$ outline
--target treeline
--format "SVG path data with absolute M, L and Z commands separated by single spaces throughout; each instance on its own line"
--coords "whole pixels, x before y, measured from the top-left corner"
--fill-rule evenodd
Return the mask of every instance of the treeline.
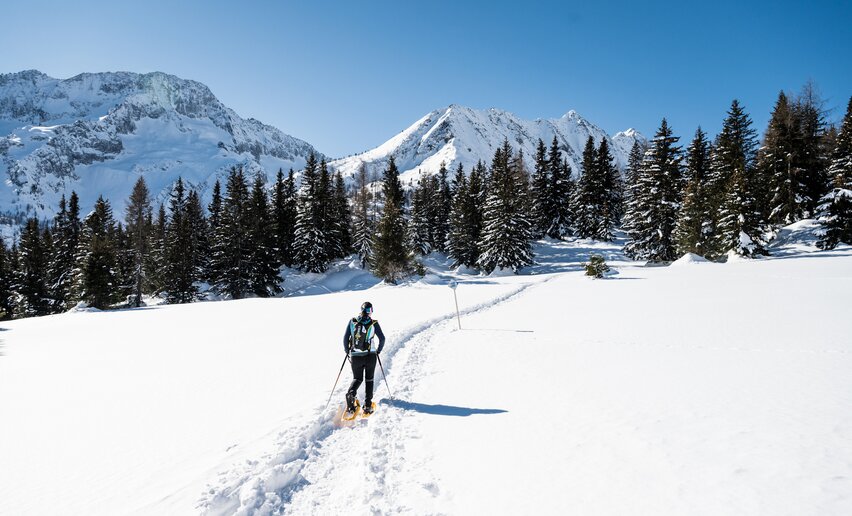
M 852 98 L 839 131 L 826 123 L 822 103 L 810 85 L 794 99 L 780 93 L 760 147 L 748 113 L 734 100 L 718 136 L 711 142 L 699 127 L 685 152 L 665 119 L 646 149 L 634 144 L 624 177 L 619 173 L 606 140 L 585 142 L 580 171 L 573 171 L 554 137 L 549 147 L 539 140 L 532 170 L 527 170 L 523 154 L 505 141 L 487 165 L 480 160 L 468 173 L 460 164 L 452 173 L 443 165 L 437 175 L 423 175 L 406 193 L 392 156 L 379 182 L 362 167 L 348 193 L 341 175 L 330 171 L 325 161 L 309 155 L 298 189 L 292 169 L 286 177 L 280 170 L 271 188 L 260 175 L 249 183 L 241 168 L 231 169 L 223 190 L 218 180 L 205 210 L 198 194 L 179 179 L 173 186 L 167 206 L 160 205 L 155 215 L 144 178 L 139 178 L 128 201 L 123 222 L 116 222 L 109 203 L 101 198 L 82 221 L 77 195 L 61 199 L 57 216 L 48 224 L 28 219 L 18 242 L 9 249 L 0 244 L 0 309 L 5 317 L 22 317 L 62 312 L 83 302 L 90 307 L 139 306 L 144 296 L 159 296 L 169 303 L 188 303 L 210 294 L 237 300 L 248 295 L 264 297 L 280 294 L 281 266 L 321 274 L 335 260 L 356 254 L 361 266 L 390 283 L 423 270 L 417 258 L 433 251 L 445 252 L 456 264 L 488 273 L 499 268 L 516 271 L 533 263 L 532 242 L 537 239 L 575 237 L 611 241 L 619 229 L 626 231 L 625 253 L 633 259 L 666 262 L 689 251 L 716 260 L 731 252 L 747 256 L 766 254 L 766 245 L 779 226 L 815 216 L 823 226 L 819 247 L 832 248 L 840 242 L 852 243 Z
M 718 259 L 730 252 L 745 256 L 766 255 L 766 246 L 779 227 L 806 218 L 817 217 L 823 225 L 823 235 L 818 243 L 821 248 L 834 248 L 840 241 L 851 242 L 850 187 L 852 179 L 852 125 L 852 98 L 839 133 L 827 125 L 821 101 L 809 84 L 798 97 L 791 99 L 780 93 L 764 136 L 763 144 L 759 146 L 749 115 L 736 100 L 732 103 L 719 135 L 711 142 L 699 127 L 684 153 L 665 118 L 640 160 L 638 148 L 632 153 L 627 175 L 624 227 L 629 237 L 625 250 L 633 259 L 670 262 L 688 251 L 712 259 Z
M 18 242 L 9 249 L 0 242 L 0 309 L 5 317 L 24 317 L 63 312 L 80 304 L 101 309 L 117 306 L 140 306 L 144 295 L 161 296 L 168 303 L 188 303 L 199 299 L 208 292 L 235 300 L 249 295 L 265 297 L 281 293 L 279 268 L 296 266 L 308 271 L 324 271 L 330 261 L 347 255 L 351 252 L 350 213 L 341 175 L 331 175 L 325 162 L 309 156 L 300 193 L 297 192 L 292 169 L 286 177 L 280 170 L 270 192 L 262 175 L 249 182 L 241 167 L 231 169 L 223 191 L 219 181 L 213 186 L 212 200 L 205 210 L 195 189 L 187 189 L 180 177 L 173 186 L 168 203 L 153 213 L 151 196 L 143 177 L 136 182 L 126 207 L 123 223 L 116 221 L 109 202 L 99 197 L 92 212 L 81 221 L 78 195 L 72 192 L 68 203 L 63 195 L 56 218 L 46 225 L 33 218 L 27 221 Z

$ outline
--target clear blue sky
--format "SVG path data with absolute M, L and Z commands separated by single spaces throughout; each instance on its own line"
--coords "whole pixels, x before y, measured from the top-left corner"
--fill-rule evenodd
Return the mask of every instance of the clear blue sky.
M 12 1 L 3 5 L 0 33 L 0 73 L 34 69 L 64 79 L 85 71 L 162 71 L 206 83 L 223 102 L 244 117 L 255 117 L 315 145 L 321 152 L 338 157 L 378 145 L 433 109 L 456 103 L 478 108 L 500 107 L 525 118 L 555 118 L 573 109 L 611 133 L 632 126 L 651 136 L 664 115 L 683 140 L 689 140 L 698 124 L 715 135 L 733 97 L 741 100 L 762 132 L 779 89 L 798 91 L 807 79 L 814 79 L 838 121 L 852 92 L 852 1 L 710 1 L 706 2 L 600 1 L 507 2 L 415 1 L 159 1 Z

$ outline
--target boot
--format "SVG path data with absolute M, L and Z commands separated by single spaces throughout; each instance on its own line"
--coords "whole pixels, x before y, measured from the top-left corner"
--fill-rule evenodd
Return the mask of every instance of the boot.
M 350 414 L 354 413 L 357 409 L 357 405 L 358 401 L 354 394 L 347 392 L 346 399 L 347 408 L 347 412 Z

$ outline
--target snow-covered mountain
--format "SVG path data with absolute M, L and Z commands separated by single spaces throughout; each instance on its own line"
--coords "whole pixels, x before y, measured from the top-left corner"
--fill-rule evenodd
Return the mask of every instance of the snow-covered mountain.
M 613 137 L 572 110 L 557 119 L 524 120 L 511 113 L 497 109 L 479 110 L 457 105 L 451 106 L 431 112 L 383 144 L 367 152 L 333 161 L 332 166 L 347 176 L 355 175 L 362 164 L 366 164 L 370 172 L 383 170 L 390 156 L 394 155 L 404 183 L 417 178 L 420 172 L 436 173 L 444 161 L 451 169 L 461 162 L 467 171 L 480 159 L 489 163 L 496 149 L 507 139 L 514 148 L 523 150 L 526 163 L 532 171 L 537 143 L 540 137 L 548 147 L 555 135 L 576 174 L 582 159 L 582 152 L 589 135 L 597 142 L 605 138 L 610 142 L 616 163 L 623 169 L 634 141 L 645 141 L 644 137 L 633 129 L 618 133 Z
M 38 71 L 0 74 L 0 174 L 5 180 L 0 188 L 0 213 L 13 217 L 32 213 L 49 217 L 54 213 L 60 195 L 76 190 L 81 199 L 81 207 L 86 211 L 101 193 L 111 201 L 117 216 L 121 216 L 127 198 L 137 178 L 143 174 L 155 198 L 163 202 L 172 183 L 180 176 L 204 194 L 209 194 L 216 177 L 222 177 L 233 164 L 243 164 L 250 175 L 263 172 L 272 177 L 279 168 L 303 168 L 306 156 L 315 149 L 309 144 L 253 119 L 244 119 L 220 102 L 204 84 L 162 73 L 86 73 L 64 80 L 52 78 Z

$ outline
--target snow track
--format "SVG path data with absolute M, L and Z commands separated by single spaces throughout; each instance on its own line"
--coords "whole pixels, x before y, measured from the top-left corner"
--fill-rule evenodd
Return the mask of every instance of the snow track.
M 405 453 L 406 443 L 419 439 L 418 430 L 402 409 L 387 398 L 388 387 L 381 378 L 381 370 L 376 371 L 375 399 L 379 405 L 376 417 L 358 421 L 354 427 L 335 428 L 333 418 L 349 380 L 346 367 L 328 409 L 318 408 L 311 416 L 299 421 L 280 433 L 275 451 L 258 460 L 248 460 L 240 466 L 221 474 L 217 485 L 208 487 L 197 507 L 208 515 L 327 514 L 343 513 L 359 506 L 374 514 L 403 513 L 413 511 L 412 502 L 425 501 L 440 492 L 436 480 L 430 477 L 425 464 L 411 464 Z M 456 324 L 456 313 L 449 313 L 400 332 L 390 332 L 383 361 L 396 400 L 406 400 L 416 387 L 430 357 L 431 343 L 443 333 L 450 331 Z M 517 297 L 531 287 L 553 279 L 542 276 L 507 293 L 462 311 L 462 316 L 480 312 Z M 406 483 L 394 483 L 394 473 L 406 468 Z M 424 505 L 417 503 L 419 513 Z M 412 474 L 418 480 L 412 483 Z

